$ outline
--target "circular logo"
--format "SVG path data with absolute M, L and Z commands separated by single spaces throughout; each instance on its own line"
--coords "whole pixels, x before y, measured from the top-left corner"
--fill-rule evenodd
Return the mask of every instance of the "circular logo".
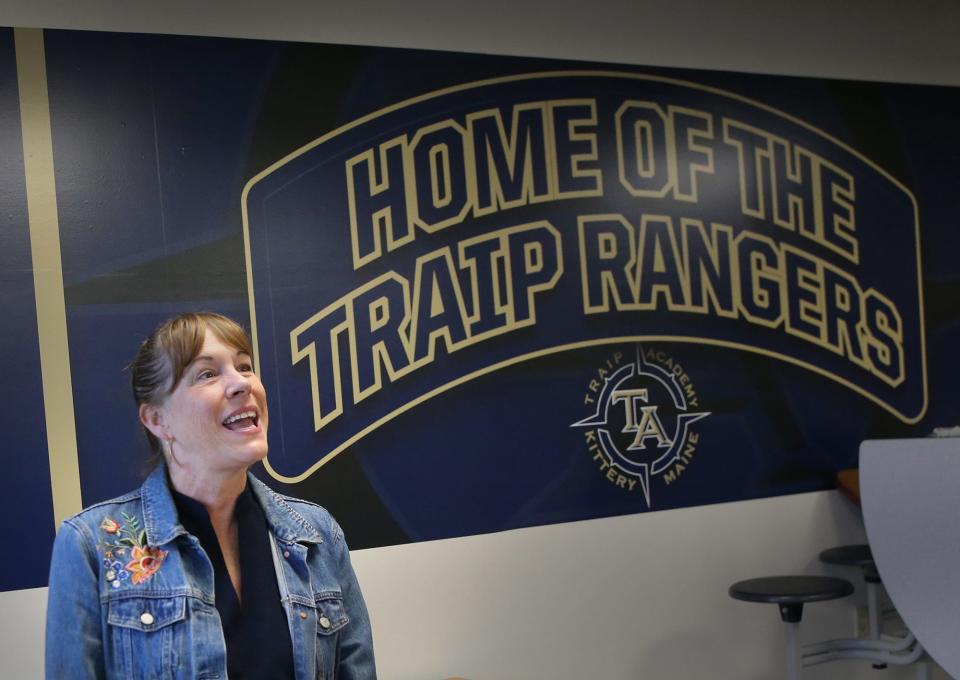
M 570 426 L 583 429 L 588 450 L 608 481 L 628 491 L 634 491 L 639 486 L 647 505 L 651 506 L 650 477 L 662 475 L 667 484 L 673 483 L 685 470 L 700 437 L 689 428 L 693 423 L 708 416 L 710 412 L 698 411 L 699 401 L 691 379 L 682 366 L 666 352 L 637 345 L 630 361 L 624 352 L 614 352 L 597 371 L 597 376 L 589 382 L 583 402 L 594 410 L 591 415 Z

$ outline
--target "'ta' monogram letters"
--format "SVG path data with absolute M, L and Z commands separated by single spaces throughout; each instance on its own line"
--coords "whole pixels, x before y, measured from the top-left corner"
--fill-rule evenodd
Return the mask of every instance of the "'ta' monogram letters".
M 621 431 L 625 433 L 635 433 L 634 441 L 626 448 L 630 450 L 643 449 L 645 440 L 651 437 L 656 439 L 658 448 L 666 448 L 672 445 L 672 441 L 666 434 L 662 423 L 657 413 L 658 407 L 654 405 L 644 405 L 648 400 L 648 391 L 644 388 L 613 390 L 612 397 L 612 403 L 624 402 L 626 424 Z M 638 421 L 638 405 L 640 413 Z

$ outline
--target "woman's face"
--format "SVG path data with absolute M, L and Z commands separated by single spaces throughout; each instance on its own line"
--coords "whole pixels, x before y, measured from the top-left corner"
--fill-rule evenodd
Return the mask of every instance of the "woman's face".
M 157 409 L 158 438 L 171 442 L 174 455 L 179 463 L 194 469 L 230 471 L 246 467 L 266 457 L 268 416 L 264 387 L 253 371 L 251 357 L 244 352 L 226 344 L 215 334 L 207 330 L 204 343 L 199 354 L 186 368 L 177 387 Z

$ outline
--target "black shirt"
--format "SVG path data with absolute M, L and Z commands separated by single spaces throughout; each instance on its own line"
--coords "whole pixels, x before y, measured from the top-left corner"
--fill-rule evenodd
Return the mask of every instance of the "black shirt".
M 205 507 L 197 501 L 171 489 L 180 520 L 186 530 L 197 538 L 212 563 L 215 580 L 215 604 L 220 616 L 226 645 L 228 677 L 232 680 L 290 680 L 294 678 L 292 645 L 286 614 L 280 598 L 266 518 L 248 484 L 237 500 L 235 513 L 238 529 L 239 558 L 241 574 L 242 606 L 230 579 L 220 547 Z

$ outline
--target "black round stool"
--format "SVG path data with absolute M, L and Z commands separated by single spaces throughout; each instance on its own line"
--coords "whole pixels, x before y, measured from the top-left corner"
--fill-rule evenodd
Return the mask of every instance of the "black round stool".
M 764 577 L 746 580 L 735 583 L 729 589 L 730 596 L 735 599 L 752 602 L 772 603 L 778 605 L 781 617 L 786 626 L 786 645 L 788 676 L 791 680 L 799 680 L 802 663 L 797 642 L 797 629 L 802 617 L 803 605 L 808 602 L 825 601 L 844 597 L 854 593 L 854 586 L 848 581 L 835 577 L 801 575 Z
M 850 595 L 855 591 L 853 585 L 844 579 L 822 576 L 804 576 L 778 576 L 757 578 L 737 582 L 730 587 L 729 594 L 735 599 L 753 602 L 775 603 L 779 605 L 782 621 L 791 623 L 800 622 L 804 603 L 836 599 Z
M 861 567 L 866 583 L 880 583 L 881 580 L 873 559 L 872 553 L 869 546 L 865 544 L 858 544 L 831 548 L 820 553 L 819 559 L 825 563 L 843 566 Z

